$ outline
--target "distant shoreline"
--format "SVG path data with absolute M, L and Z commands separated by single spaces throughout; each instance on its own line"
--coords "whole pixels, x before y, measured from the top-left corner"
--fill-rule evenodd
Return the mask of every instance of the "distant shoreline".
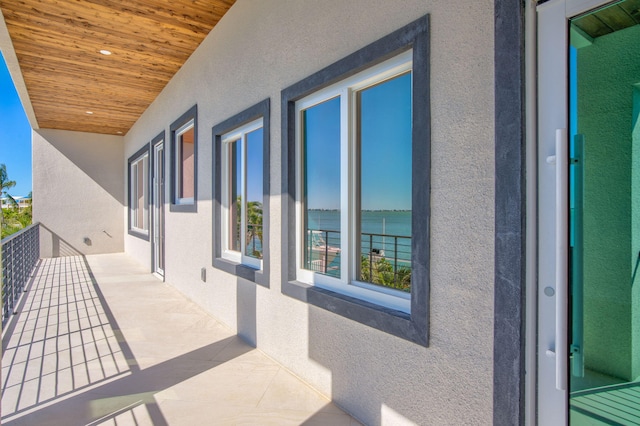
M 394 210 L 383 209 L 379 210 L 375 209 L 373 210 L 363 210 L 361 211 L 370 212 L 411 212 L 411 210 L 398 210 L 394 209 Z M 308 211 L 319 211 L 336 212 L 340 210 L 338 209 L 308 209 Z

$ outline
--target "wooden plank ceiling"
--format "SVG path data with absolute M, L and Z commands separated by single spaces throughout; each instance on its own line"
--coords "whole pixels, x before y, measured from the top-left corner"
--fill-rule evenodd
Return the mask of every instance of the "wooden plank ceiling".
M 26 85 L 39 127 L 108 134 L 125 134 L 236 0 L 0 0 L 0 5 Z M 111 55 L 100 54 L 100 50 L 109 50 Z
M 626 0 L 587 14 L 571 21 L 576 26 L 592 38 L 596 38 L 605 35 L 636 25 L 640 24 L 640 0 Z

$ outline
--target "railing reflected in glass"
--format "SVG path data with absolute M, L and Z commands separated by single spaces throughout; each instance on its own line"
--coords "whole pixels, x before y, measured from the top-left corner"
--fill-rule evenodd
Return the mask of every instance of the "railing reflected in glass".
M 361 233 L 361 246 L 360 263 L 358 267 L 358 280 L 406 292 L 411 292 L 411 237 L 396 235 L 373 233 Z M 304 257 L 304 268 L 315 272 L 334 277 L 340 278 L 340 231 L 307 229 L 305 238 Z

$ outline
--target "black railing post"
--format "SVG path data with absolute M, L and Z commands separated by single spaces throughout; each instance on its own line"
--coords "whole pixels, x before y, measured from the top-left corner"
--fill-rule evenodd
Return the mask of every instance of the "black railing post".
M 397 273 L 397 265 L 398 259 L 397 246 L 398 238 L 396 235 L 394 238 L 394 268 L 394 284 L 397 284 L 397 278 L 398 280 Z
M 373 236 L 371 233 L 369 236 L 369 279 L 372 283 L 373 281 L 373 273 L 372 275 L 373 266 L 372 268 L 373 262 Z
M 328 267 L 328 255 L 329 239 L 328 234 L 329 236 L 329 231 L 325 231 L 325 249 L 324 266 L 324 273 L 327 273 Z

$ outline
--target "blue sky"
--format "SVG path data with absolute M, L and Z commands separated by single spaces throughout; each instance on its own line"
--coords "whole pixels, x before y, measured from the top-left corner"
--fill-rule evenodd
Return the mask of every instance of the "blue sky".
M 361 209 L 366 210 L 411 210 L 411 173 L 412 169 L 411 156 L 411 74 L 406 74 L 360 91 L 360 126 L 361 168 L 360 189 Z M 336 97 L 314 106 L 304 111 L 305 166 L 306 172 L 305 198 L 309 209 L 322 209 L 331 210 L 340 208 L 340 98 Z
M 16 181 L 16 186 L 9 191 L 12 196 L 26 196 L 32 189 L 31 156 L 31 128 L 20 101 L 7 68 L 4 58 L 0 51 L 0 163 L 6 164 L 9 179 Z

